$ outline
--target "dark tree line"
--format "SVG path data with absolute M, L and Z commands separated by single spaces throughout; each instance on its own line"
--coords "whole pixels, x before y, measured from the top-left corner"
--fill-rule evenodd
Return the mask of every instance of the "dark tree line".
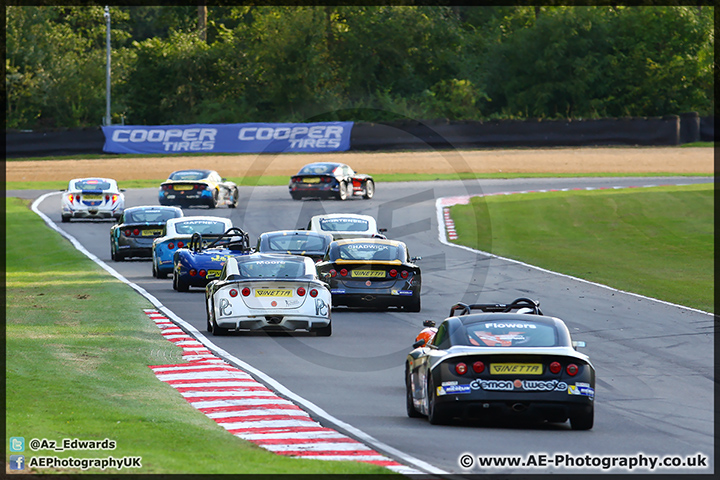
M 402 6 L 210 6 L 203 10 L 196 5 L 171 7 L 112 7 L 112 123 L 158 124 L 267 122 L 333 120 L 382 121 L 402 117 L 421 119 L 480 120 L 510 118 L 590 118 L 664 115 L 695 111 L 707 116 L 714 111 L 714 7 L 677 6 L 647 7 L 600 6 L 586 7 L 543 6 L 467 7 Z M 6 127 L 14 129 L 97 126 L 105 115 L 105 24 L 102 7 L 8 6 L 6 10 Z

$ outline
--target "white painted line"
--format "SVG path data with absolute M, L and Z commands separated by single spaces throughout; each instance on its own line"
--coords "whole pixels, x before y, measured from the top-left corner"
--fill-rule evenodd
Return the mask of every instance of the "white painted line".
M 498 193 L 493 194 L 484 194 L 469 196 L 443 197 L 436 199 L 436 212 L 438 227 L 438 239 L 442 244 L 461 249 L 489 257 L 499 259 L 548 273 L 606 289 L 619 293 L 628 295 L 703 314 L 713 316 L 714 314 L 697 309 L 680 305 L 654 298 L 618 289 L 602 284 L 569 275 L 556 272 L 519 261 L 500 256 L 487 252 L 473 249 L 469 247 L 452 243 L 448 241 L 443 213 L 448 207 L 458 204 L 468 204 L 471 197 L 482 197 L 494 195 L 498 195 Z M 524 193 L 545 192 L 548 190 L 538 190 L 534 191 L 512 192 L 501 192 L 500 195 L 508 195 Z M 646 185 L 641 187 L 637 186 L 624 187 L 620 186 L 610 187 L 613 189 L 653 187 L 657 185 Z M 449 237 L 455 240 L 457 237 Z

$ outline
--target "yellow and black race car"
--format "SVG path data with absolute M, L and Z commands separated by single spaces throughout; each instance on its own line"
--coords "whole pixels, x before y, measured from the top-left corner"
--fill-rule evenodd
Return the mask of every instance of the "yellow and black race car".
M 332 296 L 333 306 L 365 307 L 384 308 L 394 306 L 410 312 L 419 312 L 421 308 L 421 270 L 415 263 L 420 257 L 410 258 L 406 244 L 400 241 L 372 238 L 365 239 L 351 239 L 332 241 L 322 261 L 316 265 L 321 279 L 330 285 Z
M 176 205 L 180 206 L 195 205 L 207 205 L 210 209 L 222 205 L 226 205 L 230 208 L 237 208 L 239 192 L 237 185 L 233 182 L 221 177 L 215 170 L 194 169 L 196 170 L 182 170 L 171 173 L 168 179 L 160 185 L 158 194 L 160 205 Z

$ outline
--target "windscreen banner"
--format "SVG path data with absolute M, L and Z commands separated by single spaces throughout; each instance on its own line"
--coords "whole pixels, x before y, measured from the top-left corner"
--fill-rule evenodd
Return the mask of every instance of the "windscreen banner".
M 354 122 L 318 122 L 314 123 L 254 123 L 232 124 L 203 124 L 160 126 L 123 125 L 103 126 L 102 130 L 105 137 L 104 151 L 108 153 L 152 154 L 161 153 L 279 153 L 302 152 L 315 153 L 345 151 L 350 149 L 350 135 Z

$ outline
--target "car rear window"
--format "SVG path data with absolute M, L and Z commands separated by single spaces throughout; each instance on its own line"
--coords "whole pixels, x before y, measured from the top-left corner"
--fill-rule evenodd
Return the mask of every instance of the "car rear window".
M 102 180 L 94 179 L 88 179 L 75 182 L 74 188 L 78 190 L 107 190 L 111 189 L 112 185 L 108 182 Z
M 369 261 L 367 260 L 384 261 L 403 260 L 401 256 L 401 250 L 399 246 L 367 242 L 339 245 L 337 250 L 338 254 L 338 258 L 345 260 L 350 260 Z
M 367 220 L 351 218 L 331 218 L 329 219 L 320 219 L 319 223 L 321 230 L 331 232 L 364 232 L 369 230 L 369 223 Z
M 160 209 L 144 210 L 126 212 L 125 219 L 126 223 L 163 223 L 170 219 L 175 218 L 180 216 L 178 212 L 174 210 Z
M 491 321 L 478 322 L 466 325 L 468 336 L 468 344 L 476 346 L 507 347 L 550 347 L 558 345 L 558 337 L 555 327 L 547 324 L 520 320 L 493 320 Z
M 238 262 L 239 273 L 242 278 L 259 278 L 292 279 L 312 276 L 312 274 L 306 272 L 306 266 L 304 261 L 292 260 L 272 260 L 261 259 L 257 260 Z
M 200 171 L 180 171 L 170 174 L 169 180 L 191 181 L 200 180 L 204 179 L 208 177 L 208 172 Z
M 323 251 L 326 249 L 329 242 L 326 238 L 307 235 L 276 235 L 278 236 L 273 236 L 268 239 L 268 246 L 270 250 L 283 252 L 290 251 Z
M 206 234 L 221 234 L 225 232 L 226 226 L 224 222 L 208 220 L 186 220 L 188 221 L 177 222 L 175 225 L 175 229 L 178 234 L 191 234 L 195 233 Z
M 336 167 L 336 165 L 317 164 L 319 165 L 307 165 L 302 168 L 298 173 L 300 175 L 319 175 L 330 174 Z

